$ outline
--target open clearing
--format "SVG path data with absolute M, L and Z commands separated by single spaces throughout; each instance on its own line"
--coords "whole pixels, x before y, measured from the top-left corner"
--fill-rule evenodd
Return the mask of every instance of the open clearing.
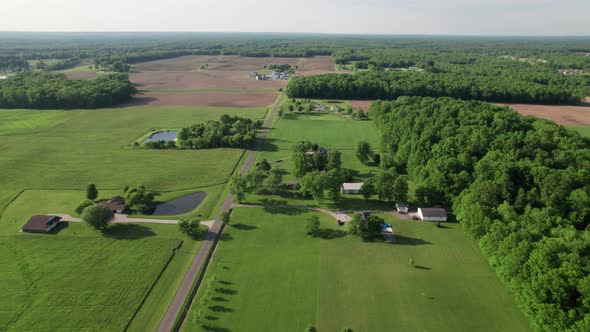
M 303 58 L 300 64 L 300 75 L 306 76 L 336 72 L 335 63 L 331 56 L 314 56 L 316 57 Z
M 326 238 L 313 238 L 304 234 L 304 221 L 312 212 L 287 209 L 240 208 L 235 210 L 231 225 L 226 229 L 206 277 L 205 286 L 214 275 L 209 299 L 201 303 L 207 286 L 201 287 L 184 327 L 184 331 L 201 331 L 204 326 L 231 331 L 303 331 L 311 322 L 321 331 L 338 331 L 345 326 L 360 331 L 530 331 L 528 324 L 472 241 L 466 240 L 459 224 L 446 224 L 444 228 L 437 228 L 431 223 L 386 219 L 392 224 L 396 238 L 396 244 L 366 243 L 355 237 L 346 236 L 330 217 L 320 214 L 322 234 Z M 417 267 L 413 269 L 407 265 L 410 258 L 415 260 Z
M 233 92 L 215 92 L 192 92 L 170 93 L 143 93 L 136 96 L 131 103 L 136 104 L 154 106 L 189 106 L 202 107 L 206 106 L 213 107 L 264 107 L 273 104 L 276 98 L 276 93 L 270 92 L 247 92 L 243 93 Z
M 497 105 L 508 106 L 523 115 L 532 115 L 541 118 L 547 119 L 555 122 L 558 124 L 566 126 L 590 126 L 590 107 L 580 106 L 558 105 L 540 105 L 518 104 L 499 104 Z

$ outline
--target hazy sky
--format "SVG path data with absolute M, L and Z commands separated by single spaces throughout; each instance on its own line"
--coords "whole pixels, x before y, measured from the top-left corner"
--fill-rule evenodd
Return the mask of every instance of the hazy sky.
M 261 0 L 4 0 L 1 6 L 0 31 L 201 31 L 359 33 L 392 34 L 477 34 L 510 35 L 590 35 L 590 0 L 362 0 L 303 0 L 295 1 Z

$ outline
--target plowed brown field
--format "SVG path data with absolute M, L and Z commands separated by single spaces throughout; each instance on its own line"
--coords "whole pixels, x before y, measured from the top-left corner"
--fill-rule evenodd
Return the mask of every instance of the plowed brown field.
M 553 105 L 541 105 L 519 104 L 497 104 L 500 105 L 506 105 L 524 115 L 532 115 L 541 118 L 547 119 L 555 122 L 558 124 L 568 126 L 590 126 L 590 107 L 586 106 Z
M 276 98 L 276 94 L 271 92 L 269 93 L 253 93 L 211 92 L 199 92 L 197 93 L 142 93 L 134 98 L 132 105 L 167 106 L 191 106 L 202 107 L 206 106 L 217 107 L 262 107 L 272 105 Z

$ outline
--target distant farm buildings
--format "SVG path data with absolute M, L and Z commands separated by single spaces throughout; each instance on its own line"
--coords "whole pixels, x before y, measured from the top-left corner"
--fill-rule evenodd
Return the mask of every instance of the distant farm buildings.
M 396 208 L 398 212 L 398 213 L 403 214 L 407 214 L 409 210 L 409 205 L 406 203 L 396 203 Z
M 31 217 L 25 225 L 21 228 L 23 232 L 36 233 L 48 233 L 59 224 L 61 218 L 57 216 L 51 215 L 36 215 Z
M 352 194 L 352 195 L 361 193 L 361 189 L 364 183 L 346 183 L 346 182 L 342 184 L 341 193 L 344 194 Z

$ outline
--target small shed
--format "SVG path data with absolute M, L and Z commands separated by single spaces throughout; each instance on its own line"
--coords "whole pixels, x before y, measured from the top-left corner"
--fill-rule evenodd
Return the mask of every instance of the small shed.
M 341 110 L 341 108 L 337 105 L 335 105 L 331 107 L 331 110 L 336 112 L 340 112 Z
M 53 215 L 33 215 L 24 226 L 23 224 L 22 228 L 21 228 L 23 232 L 38 233 L 48 233 L 59 224 L 61 218 L 57 216 Z
M 418 208 L 418 215 L 421 220 L 426 221 L 447 221 L 447 214 L 445 210 L 441 208 Z
M 359 194 L 361 193 L 361 189 L 364 183 L 343 183 L 342 186 L 341 193 L 344 194 Z

